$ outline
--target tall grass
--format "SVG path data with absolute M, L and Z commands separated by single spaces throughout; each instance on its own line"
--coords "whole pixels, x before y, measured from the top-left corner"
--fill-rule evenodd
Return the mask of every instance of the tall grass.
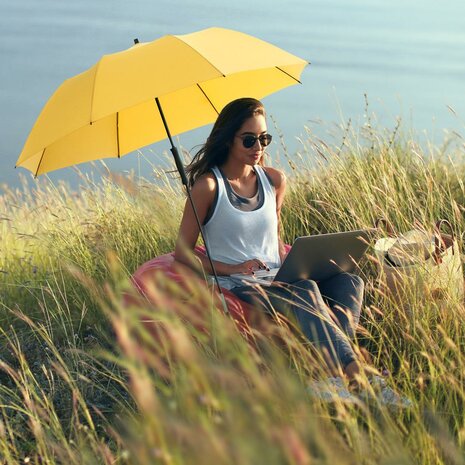
M 3 463 L 205 464 L 418 463 L 464 463 L 465 417 L 464 304 L 449 297 L 440 301 L 424 295 L 408 295 L 408 308 L 399 305 L 379 288 L 376 263 L 366 259 L 360 271 L 368 286 L 356 346 L 370 353 L 375 366 L 388 371 L 388 383 L 413 401 L 409 409 L 393 409 L 375 400 L 349 403 L 340 398 L 328 403 L 311 396 L 307 388 L 320 369 L 316 356 L 289 327 L 266 320 L 252 329 L 249 340 L 240 335 L 232 321 L 217 309 L 206 286 L 191 289 L 204 312 L 193 312 L 192 294 L 160 275 L 153 283 L 152 299 L 130 307 L 122 304 L 122 294 L 130 291 L 128 278 L 142 262 L 172 250 L 184 200 L 180 187 L 160 171 L 156 183 L 131 178 L 94 180 L 83 176 L 81 189 L 73 193 L 64 186 L 39 181 L 33 190 L 6 190 L 0 199 L 1 237 L 0 455 Z M 400 135 L 398 126 L 388 133 L 368 125 L 358 134 L 349 126 L 342 129 L 338 142 L 329 144 L 315 137 L 309 129 L 300 151 L 292 156 L 285 152 L 279 163 L 288 173 L 289 191 L 283 211 L 284 240 L 289 243 L 298 235 L 372 226 L 378 217 L 387 217 L 398 231 L 407 231 L 416 223 L 428 228 L 439 218 L 448 218 L 462 247 L 465 202 L 463 149 L 459 146 L 423 152 L 417 143 Z

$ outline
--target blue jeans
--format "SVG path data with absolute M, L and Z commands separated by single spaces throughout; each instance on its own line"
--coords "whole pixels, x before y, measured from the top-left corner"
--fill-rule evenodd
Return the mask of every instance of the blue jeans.
M 343 368 L 356 359 L 350 339 L 354 338 L 355 332 L 360 316 L 364 287 L 364 282 L 360 277 L 346 273 L 341 273 L 319 283 L 311 280 L 302 280 L 291 284 L 265 287 L 258 289 L 254 286 L 244 286 L 236 287 L 230 290 L 240 299 L 263 308 L 267 312 L 276 311 L 295 318 L 307 340 L 316 345 L 327 353 L 334 364 Z

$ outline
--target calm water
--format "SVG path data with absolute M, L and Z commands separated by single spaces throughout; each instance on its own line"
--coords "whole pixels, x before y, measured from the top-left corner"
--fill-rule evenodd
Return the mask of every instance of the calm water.
M 299 148 L 297 138 L 308 124 L 317 132 L 325 130 L 312 121 L 320 119 L 328 123 L 346 121 L 349 117 L 363 124 L 365 102 L 364 93 L 368 94 L 371 109 L 384 127 L 394 127 L 397 116 L 402 116 L 406 128 L 420 133 L 427 131 L 429 138 L 441 142 L 444 128 L 465 133 L 465 5 L 463 0 L 426 1 L 332 0 L 291 0 L 287 1 L 265 0 L 223 2 L 210 0 L 80 0 L 73 2 L 58 0 L 3 0 L 0 6 L 0 182 L 18 186 L 19 173 L 28 174 L 24 169 L 15 170 L 14 165 L 31 128 L 46 101 L 63 80 L 91 67 L 102 54 L 116 52 L 131 46 L 135 37 L 148 42 L 166 34 L 182 34 L 213 26 L 227 27 L 248 33 L 275 44 L 312 62 L 302 76 L 303 85 L 286 89 L 263 100 L 284 134 L 288 148 L 293 151 Z M 137 155 L 132 153 L 120 160 L 112 160 L 108 163 L 112 170 L 139 170 Z M 206 138 L 208 127 L 179 136 L 181 144 L 189 149 Z M 144 150 L 145 155 L 153 160 L 169 146 L 163 142 Z M 75 175 L 71 169 L 63 169 L 51 176 L 53 180 L 66 179 L 73 183 Z M 149 169 L 148 164 L 141 162 L 142 175 Z M 446 105 L 453 107 L 458 116 L 452 114 Z

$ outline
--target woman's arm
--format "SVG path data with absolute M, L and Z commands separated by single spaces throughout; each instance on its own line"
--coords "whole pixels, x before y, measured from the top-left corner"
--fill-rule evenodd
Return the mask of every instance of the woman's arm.
M 281 238 L 281 209 L 284 201 L 286 189 L 286 179 L 285 174 L 281 171 L 277 169 L 270 167 L 266 167 L 266 172 L 270 177 L 272 181 L 275 188 L 276 196 L 276 210 L 278 221 L 278 232 L 279 254 L 282 262 L 283 262 L 287 254 L 284 244 Z
M 175 248 L 175 260 L 199 271 L 205 270 L 209 275 L 213 273 L 207 255 L 194 251 L 200 232 L 192 207 L 188 199 L 186 201 Z M 210 208 L 214 201 L 216 189 L 216 180 L 212 174 L 206 174 L 197 180 L 191 190 L 191 195 L 198 214 L 200 223 L 203 224 Z M 256 270 L 261 269 L 265 269 L 266 265 L 258 259 L 253 259 L 237 265 L 232 265 L 217 261 L 212 262 L 218 275 L 228 275 L 236 273 L 242 273 L 251 274 Z M 194 254 L 198 261 L 192 260 Z

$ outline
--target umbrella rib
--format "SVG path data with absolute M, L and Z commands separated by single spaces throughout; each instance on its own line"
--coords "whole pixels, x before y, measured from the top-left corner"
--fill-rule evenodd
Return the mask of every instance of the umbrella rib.
M 97 62 L 96 66 L 94 78 L 92 85 L 92 93 L 90 105 L 90 125 L 94 124 L 93 123 L 93 105 L 95 94 L 96 84 L 97 78 L 97 74 L 99 70 L 101 62 L 105 56 L 104 56 Z
M 222 77 L 226 77 L 224 73 L 217 67 L 208 59 L 194 47 L 187 42 L 186 42 L 176 35 L 174 35 L 170 37 L 174 37 L 192 50 L 210 65 L 218 71 L 222 76 Z
M 288 76 L 292 79 L 296 81 L 297 83 L 302 84 L 302 82 L 294 77 L 293 76 L 282 69 L 280 67 L 276 66 L 275 68 L 277 69 Z
M 200 89 L 203 94 L 215 111 L 219 116 L 219 112 L 208 96 L 205 92 L 200 85 L 200 84 L 197 83 L 198 88 Z
M 36 172 L 34 176 L 34 178 L 37 178 L 40 167 L 41 164 L 45 153 L 46 148 L 44 148 L 38 165 L 37 168 Z
M 120 143 L 119 126 L 119 112 L 116 112 L 116 125 L 117 143 L 117 153 L 119 159 L 120 157 Z

